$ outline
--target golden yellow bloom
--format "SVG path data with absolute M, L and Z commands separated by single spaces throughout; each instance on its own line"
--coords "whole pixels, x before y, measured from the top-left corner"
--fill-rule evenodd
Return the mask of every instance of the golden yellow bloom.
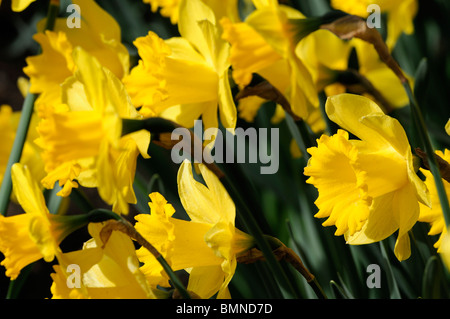
M 417 12 L 418 4 L 417 0 L 336 0 L 332 0 L 331 4 L 333 8 L 341 10 L 350 14 L 357 15 L 366 18 L 371 12 L 367 9 L 369 5 L 374 4 L 378 5 L 380 7 L 381 13 L 387 13 L 387 35 L 386 44 L 392 51 L 398 38 L 403 33 L 410 34 L 414 32 L 413 20 Z
M 234 129 L 236 124 L 236 108 L 233 101 L 229 84 L 228 73 L 229 63 L 228 58 L 229 44 L 220 38 L 221 30 L 213 10 L 200 0 L 181 0 L 180 5 L 180 17 L 178 25 L 181 36 L 164 41 L 153 32 L 149 32 L 147 36 L 139 38 L 134 42 L 141 58 L 139 63 L 123 81 L 134 103 L 138 107 L 142 106 L 140 111 L 145 117 L 159 115 L 166 110 L 163 116 L 172 119 L 185 126 L 192 127 L 195 120 L 201 115 L 205 128 L 218 128 L 217 110 L 221 121 L 226 128 Z
M 51 262 L 54 258 L 56 254 L 60 253 L 59 244 L 67 233 L 65 227 L 54 219 L 54 215 L 50 215 L 46 206 L 45 201 L 39 186 L 32 178 L 28 169 L 20 164 L 14 164 L 12 167 L 12 173 L 13 191 L 19 203 L 26 213 L 22 214 L 5 217 L 0 215 L 0 251 L 4 254 L 5 258 L 0 265 L 6 266 L 6 275 L 13 279 L 18 276 L 22 268 L 29 264 L 42 258 L 47 262 Z
M 42 155 L 45 162 L 45 168 L 47 175 L 42 182 L 46 188 L 52 188 L 55 182 L 59 181 L 60 185 L 64 187 L 60 195 L 67 196 L 70 192 L 72 187 L 77 187 L 75 179 L 82 185 L 88 187 L 97 187 L 100 195 L 108 204 L 113 205 L 114 212 L 127 214 L 128 210 L 128 203 L 135 203 L 136 200 L 132 186 L 136 165 L 136 160 L 139 153 L 148 158 L 147 151 L 150 140 L 150 134 L 146 131 L 141 131 L 121 137 L 121 124 L 122 118 L 141 118 L 132 104 L 120 80 L 107 69 L 101 66 L 96 59 L 80 48 L 75 48 L 73 56 L 74 62 L 77 67 L 74 76 L 67 79 L 62 86 L 62 96 L 65 107 L 58 111 L 50 112 L 39 124 L 38 130 L 40 135 L 38 142 L 44 151 Z
M 54 266 L 55 273 L 51 274 L 53 281 L 51 289 L 53 299 L 79 299 L 83 298 L 104 299 L 118 298 L 123 299 L 154 299 L 155 297 L 139 267 L 139 263 L 132 240 L 126 235 L 116 231 L 112 233 L 104 248 L 99 234 L 103 225 L 99 223 L 92 223 L 87 227 L 92 238 L 85 242 L 81 250 L 66 253 L 58 255 L 59 265 Z M 75 264 L 76 268 L 72 268 Z
M 438 194 L 436 189 L 435 182 L 434 178 L 431 172 L 428 170 L 421 169 L 421 171 L 426 177 L 425 183 L 430 191 L 431 207 L 428 207 L 422 204 L 420 206 L 420 212 L 419 221 L 429 223 L 431 227 L 428 234 L 431 235 L 436 235 L 440 234 L 438 241 L 434 245 L 434 246 L 440 254 L 442 251 L 442 244 L 447 233 L 447 229 L 444 218 Z M 446 149 L 444 152 L 437 150 L 436 153 L 438 155 L 448 162 L 450 162 L 450 150 Z M 450 184 L 445 180 L 443 180 L 444 187 L 446 191 L 447 196 L 450 196 Z
M 407 95 L 400 80 L 395 74 L 380 58 L 373 45 L 362 40 L 355 38 L 349 41 L 345 41 L 340 39 L 332 33 L 326 30 L 318 30 L 305 37 L 299 44 L 296 49 L 296 53 L 305 63 L 312 76 L 318 92 L 323 90 L 330 96 L 337 94 L 334 90 L 339 73 L 347 70 L 349 66 L 348 62 L 351 50 L 355 49 L 358 62 L 358 72 L 367 79 L 392 107 L 402 107 L 408 104 L 409 100 Z M 367 95 L 368 98 L 374 99 L 374 97 Z M 345 92 L 345 87 L 340 93 Z
M 81 8 L 81 28 L 68 28 L 67 23 L 67 18 L 56 18 L 54 31 L 39 32 L 33 38 L 41 45 L 42 53 L 36 56 L 26 58 L 27 65 L 24 69 L 24 73 L 30 77 L 30 92 L 41 94 L 36 104 L 52 105 L 59 102 L 60 94 L 60 86 L 75 70 L 75 65 L 72 56 L 72 52 L 75 47 L 80 46 L 92 55 L 97 58 L 100 63 L 120 78 L 127 74 L 129 69 L 129 55 L 127 49 L 121 42 L 121 32 L 118 23 L 105 11 L 92 0 L 76 0 L 72 1 Z M 38 24 L 38 30 L 43 30 L 44 20 Z
M 310 176 L 307 182 L 314 185 L 319 190 L 319 196 L 316 201 L 319 211 L 315 216 L 319 218 L 329 217 L 322 225 L 327 226 L 333 225 L 337 226 L 336 235 L 344 234 L 348 244 L 367 244 L 385 239 L 398 230 L 398 234 L 394 252 L 399 260 L 407 259 L 410 254 L 410 249 L 408 232 L 419 218 L 419 201 L 429 206 L 430 202 L 428 191 L 426 186 L 415 173 L 412 155 L 406 134 L 399 122 L 395 119 L 385 115 L 379 107 L 369 99 L 358 95 L 342 94 L 328 98 L 326 105 L 326 111 L 329 118 L 341 127 L 357 136 L 360 140 L 350 140 L 348 133 L 342 130 L 330 137 L 323 135 L 318 141 L 318 146 L 308 149 L 311 157 L 304 171 L 305 175 Z
M 311 75 L 303 62 L 295 53 L 296 43 L 292 32 L 293 26 L 289 24 L 289 19 L 300 19 L 305 18 L 301 13 L 291 8 L 279 5 L 275 2 L 266 3 L 254 1 L 257 9 L 250 14 L 243 22 L 234 23 L 225 17 L 220 21 L 224 29 L 223 38 L 231 43 L 230 60 L 233 70 L 233 78 L 240 87 L 244 87 L 250 83 L 253 73 L 258 73 L 284 94 L 289 102 L 294 113 L 300 117 L 306 119 L 311 108 L 318 106 L 318 96 Z
M 196 181 L 193 177 L 191 163 L 185 160 L 180 167 L 178 174 L 178 188 L 181 201 L 191 221 L 177 219 L 172 217 L 173 209 L 160 194 L 151 194 L 151 215 L 137 215 L 136 228 L 155 248 L 165 252 L 164 256 L 168 261 L 174 271 L 184 269 L 190 273 L 188 289 L 203 298 L 209 298 L 216 293 L 218 298 L 229 298 L 229 293 L 227 287 L 234 274 L 236 266 L 236 255 L 250 249 L 253 245 L 252 237 L 235 228 L 235 205 L 216 176 L 203 165 L 198 166 L 206 185 Z M 156 262 L 155 258 L 142 248 L 137 251 L 139 259 L 144 263 L 142 270 L 149 280 L 154 284 L 162 269 Z

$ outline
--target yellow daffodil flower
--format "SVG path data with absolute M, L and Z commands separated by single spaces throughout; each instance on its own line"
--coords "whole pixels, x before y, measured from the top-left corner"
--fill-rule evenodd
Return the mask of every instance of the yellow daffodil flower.
M 42 54 L 26 58 L 27 65 L 24 69 L 24 73 L 30 78 L 30 92 L 41 94 L 36 103 L 45 106 L 59 103 L 60 95 L 60 86 L 66 78 L 72 75 L 76 68 L 72 55 L 73 48 L 80 46 L 92 55 L 97 58 L 100 63 L 121 79 L 124 75 L 128 74 L 129 66 L 129 55 L 127 49 L 121 42 L 121 31 L 117 22 L 93 0 L 74 0 L 73 3 L 79 6 L 81 18 L 80 28 L 69 28 L 67 24 L 67 18 L 57 18 L 53 31 L 39 32 L 33 38 L 41 45 Z M 45 21 L 41 21 L 38 25 L 38 30 L 42 30 Z
M 447 234 L 447 229 L 444 218 L 438 194 L 436 189 L 435 182 L 434 178 L 431 172 L 428 170 L 421 169 L 421 171 L 426 177 L 425 183 L 430 191 L 431 207 L 426 206 L 422 204 L 420 206 L 420 210 L 419 221 L 429 223 L 431 227 L 428 234 L 431 235 L 436 235 L 440 234 L 438 241 L 434 245 L 434 246 L 440 254 L 443 251 L 442 246 L 446 239 L 443 239 L 448 236 Z M 435 153 L 448 162 L 450 162 L 450 150 L 446 149 L 444 152 L 437 150 Z M 450 183 L 443 179 L 443 183 L 446 191 L 447 196 L 450 196 Z
M 296 49 L 296 54 L 304 61 L 312 76 L 318 92 L 322 90 L 329 96 L 338 94 L 335 90 L 339 74 L 346 71 L 349 67 L 348 62 L 352 48 L 356 49 L 355 50 L 358 62 L 358 69 L 356 70 L 359 74 L 367 79 L 389 104 L 389 106 L 396 108 L 403 107 L 409 103 L 408 97 L 399 78 L 395 74 L 380 58 L 373 45 L 362 40 L 355 38 L 349 41 L 345 41 L 340 39 L 332 33 L 326 30 L 317 30 L 306 37 L 300 42 Z M 345 93 L 345 87 L 341 86 L 339 93 Z M 364 95 L 378 102 L 369 93 Z
M 130 75 L 123 80 L 134 104 L 138 107 L 143 107 L 139 110 L 145 117 L 159 115 L 166 110 L 164 117 L 168 117 L 185 126 L 192 127 L 195 120 L 201 115 L 205 129 L 218 127 L 217 111 L 219 110 L 220 119 L 225 128 L 235 129 L 236 122 L 236 110 L 231 93 L 228 76 L 229 60 L 228 62 L 229 44 L 220 37 L 221 28 L 212 9 L 200 0 L 181 0 L 180 5 L 180 15 L 178 25 L 181 36 L 162 41 L 154 32 L 149 32 L 147 36 L 138 38 L 134 43 L 138 50 L 141 59 L 136 67 L 132 69 Z
M 139 263 L 132 240 L 126 235 L 117 231 L 113 232 L 104 246 L 99 234 L 103 226 L 101 223 L 92 223 L 88 225 L 88 230 L 92 238 L 85 242 L 82 249 L 58 255 L 58 265 L 53 266 L 55 273 L 50 274 L 53 280 L 51 290 L 53 299 L 80 299 L 84 298 L 103 299 L 111 299 L 115 298 L 126 299 L 154 299 L 155 297 L 143 274 L 139 269 Z
M 12 167 L 12 174 L 13 190 L 18 202 L 26 213 L 5 217 L 0 215 L 0 250 L 5 257 L 1 264 L 6 267 L 6 275 L 12 279 L 15 279 L 23 268 L 29 264 L 42 258 L 47 262 L 51 262 L 54 258 L 56 254 L 60 253 L 59 244 L 67 233 L 67 229 L 55 219 L 55 215 L 50 214 L 45 204 L 45 201 L 40 188 L 36 181 L 32 178 L 29 169 L 21 164 L 14 164 Z
M 246 251 L 254 245 L 252 237 L 235 228 L 235 205 L 216 176 L 201 163 L 198 167 L 206 185 L 199 182 L 194 179 L 190 162 L 186 161 L 181 164 L 178 174 L 178 188 L 181 202 L 191 221 L 177 219 L 172 216 L 174 210 L 159 193 L 150 194 L 151 202 L 151 215 L 136 215 L 137 222 L 135 226 L 139 233 L 160 251 L 164 251 L 163 255 L 170 264 L 173 270 L 186 269 L 189 273 L 189 283 L 187 289 L 204 298 L 209 298 L 217 293 L 217 298 L 226 298 L 230 297 L 227 287 L 234 274 L 236 266 L 236 255 Z M 155 282 L 162 269 L 156 262 L 155 258 L 143 248 L 137 251 L 139 259 L 144 263 L 142 270 L 150 281 Z
M 249 84 L 252 78 L 252 73 L 258 73 L 284 94 L 291 105 L 292 111 L 300 117 L 306 119 L 312 107 L 318 107 L 318 98 L 312 77 L 304 63 L 295 53 L 296 43 L 292 32 L 293 26 L 289 24 L 289 19 L 301 19 L 305 18 L 300 12 L 289 7 L 280 5 L 275 1 L 254 1 L 256 8 L 243 22 L 232 23 L 229 19 L 224 18 L 220 21 L 224 29 L 223 38 L 231 43 L 230 60 L 233 70 L 233 79 L 242 88 Z
M 326 105 L 326 112 L 330 119 L 344 129 L 331 137 L 324 135 L 318 140 L 318 146 L 307 150 L 312 155 L 303 173 L 310 177 L 307 182 L 314 185 L 319 191 L 319 196 L 315 202 L 319 210 L 315 216 L 319 218 L 329 217 L 323 224 L 325 226 L 336 225 L 336 235 L 345 235 L 348 244 L 366 244 L 383 240 L 398 230 L 394 253 L 399 260 L 407 259 L 410 255 L 410 244 L 408 232 L 419 219 L 419 202 L 430 206 L 430 199 L 426 185 L 416 175 L 409 143 L 405 132 L 397 120 L 384 114 L 378 106 L 368 98 L 350 94 L 342 94 L 328 98 Z M 347 131 L 353 133 L 360 140 L 350 140 Z
M 32 3 L 37 0 L 12 0 L 11 7 L 12 11 L 16 12 L 20 12 L 24 10 Z M 0 0 L 0 6 L 2 1 Z
M 150 133 L 146 131 L 141 131 L 121 137 L 121 118 L 141 118 L 132 104 L 121 82 L 112 72 L 101 66 L 97 59 L 80 48 L 76 48 L 73 53 L 74 63 L 77 67 L 74 76 L 67 79 L 62 86 L 62 97 L 65 107 L 60 110 L 49 113 L 39 124 L 38 129 L 40 136 L 37 142 L 44 150 L 42 156 L 45 162 L 45 168 L 47 175 L 42 182 L 46 188 L 52 188 L 55 182 L 59 181 L 60 185 L 64 187 L 59 194 L 65 196 L 70 194 L 72 187 L 77 187 L 76 179 L 81 185 L 88 187 L 97 187 L 100 195 L 108 204 L 112 205 L 114 212 L 128 214 L 128 203 L 135 203 L 136 201 L 132 185 L 136 167 L 136 160 L 139 153 L 148 159 L 147 150 L 150 140 Z
M 372 11 L 368 11 L 368 6 L 372 4 L 378 5 L 382 13 L 387 13 L 387 35 L 386 44 L 392 51 L 399 37 L 402 33 L 411 34 L 414 32 L 414 27 L 413 20 L 417 12 L 418 4 L 417 0 L 337 0 L 332 0 L 331 4 L 333 8 L 355 15 L 367 18 Z

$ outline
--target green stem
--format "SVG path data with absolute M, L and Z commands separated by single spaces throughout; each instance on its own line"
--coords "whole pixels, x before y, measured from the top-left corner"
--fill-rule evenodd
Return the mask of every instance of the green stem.
M 408 82 L 403 82 L 403 85 L 408 96 L 410 101 L 411 112 L 416 130 L 427 154 L 430 170 L 434 178 L 435 184 L 440 202 L 443 214 L 445 221 L 447 227 L 450 227 L 450 207 L 448 199 L 442 179 L 436 159 L 434 155 L 434 150 L 432 146 L 430 138 L 420 109 L 418 106 L 413 94 L 410 86 Z
M 316 145 L 314 138 L 310 134 L 307 123 L 301 119 L 296 121 L 288 114 L 286 114 L 286 121 L 289 129 L 293 137 L 301 151 L 305 159 L 309 159 L 309 153 L 307 153 L 307 149 Z
M 46 25 L 45 23 L 44 31 L 49 30 L 53 30 L 54 28 L 57 16 L 58 16 L 59 10 L 60 5 L 59 0 L 50 0 L 49 8 L 47 14 Z
M 168 275 L 173 285 L 184 299 L 191 299 L 191 297 L 181 281 L 161 254 L 158 258 L 156 258 L 163 268 Z
M 29 126 L 30 121 L 33 111 L 33 106 L 37 96 L 36 94 L 28 94 L 24 100 L 23 107 L 18 127 L 13 145 L 7 164 L 5 172 L 3 178 L 0 190 L 0 213 L 4 216 L 6 216 L 7 210 L 9 203 L 12 190 L 11 168 L 15 163 L 19 162 L 21 157 Z

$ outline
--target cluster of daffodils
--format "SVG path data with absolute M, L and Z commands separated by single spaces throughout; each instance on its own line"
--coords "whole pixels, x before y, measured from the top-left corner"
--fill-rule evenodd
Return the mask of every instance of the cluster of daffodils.
M 139 158 L 148 159 L 150 143 L 162 137 L 144 126 L 131 130 L 126 125 L 156 118 L 190 129 L 200 117 L 205 129 L 219 129 L 221 125 L 233 134 L 239 120 L 253 122 L 259 109 L 268 101 L 276 102 L 276 109 L 272 124 L 280 123 L 288 116 L 307 125 L 318 138 L 315 145 L 307 149 L 309 159 L 306 166 L 297 168 L 318 191 L 316 218 L 326 218 L 322 226 L 334 226 L 350 245 L 371 244 L 395 235 L 394 255 L 401 261 L 409 258 L 411 253 L 409 232 L 418 221 L 431 224 L 430 235 L 442 234 L 435 246 L 446 260 L 450 260 L 450 243 L 433 173 L 421 166 L 402 125 L 386 113 L 410 104 L 405 84 L 380 56 L 376 45 L 361 37 L 344 38 L 328 26 L 344 16 L 353 15 L 366 19 L 368 4 L 378 4 L 387 18 L 386 51 L 391 52 L 401 33 L 413 33 L 413 19 L 417 11 L 417 0 L 375 1 L 331 1 L 336 17 L 309 18 L 294 8 L 271 0 L 144 0 L 152 11 L 157 11 L 178 27 L 179 35 L 165 40 L 153 31 L 133 41 L 139 56 L 137 64 L 131 66 L 129 52 L 121 41 L 121 30 L 117 22 L 93 0 L 72 0 L 81 10 L 80 28 L 69 28 L 64 17 L 56 17 L 52 28 L 48 28 L 48 18 L 38 23 L 34 39 L 41 46 L 41 53 L 27 58 L 24 72 L 28 78 L 25 90 L 37 96 L 20 162 L 8 166 L 8 158 L 14 143 L 20 115 L 5 104 L 0 109 L 0 178 L 10 168 L 13 192 L 10 198 L 21 206 L 25 213 L 0 211 L 0 251 L 4 257 L 1 263 L 10 279 L 15 280 L 26 266 L 40 259 L 53 263 L 51 293 L 53 298 L 168 298 L 175 295 L 173 272 L 186 274 L 185 289 L 192 298 L 231 298 L 229 287 L 239 260 L 266 260 L 268 256 L 259 255 L 260 243 L 254 233 L 236 228 L 237 205 L 222 175 L 210 165 L 185 160 L 178 168 L 177 182 L 179 199 L 187 215 L 186 220 L 174 217 L 175 209 L 159 191 L 149 194 L 150 213 L 130 216 L 130 207 L 138 202 L 133 186 Z M 94 210 L 86 215 L 60 211 L 49 213 L 43 191 L 59 188 L 57 196 L 64 198 L 81 189 L 95 188 L 100 198 L 112 211 Z M 59 246 L 67 236 L 81 227 L 87 227 L 91 237 L 80 250 L 65 252 Z M 12 11 L 23 11 L 32 1 L 12 0 Z M 72 282 L 70 265 L 77 265 L 82 277 Z M 340 127 L 335 134 L 327 133 L 327 118 Z M 263 82 L 266 88 L 240 98 L 236 95 L 258 87 Z M 444 160 L 450 163 L 450 150 L 435 151 Z M 320 93 L 327 95 L 325 107 L 320 109 Z M 291 156 L 299 153 L 298 146 L 293 144 Z M 450 194 L 450 184 L 444 180 L 445 190 Z M 415 80 L 406 75 L 410 85 Z

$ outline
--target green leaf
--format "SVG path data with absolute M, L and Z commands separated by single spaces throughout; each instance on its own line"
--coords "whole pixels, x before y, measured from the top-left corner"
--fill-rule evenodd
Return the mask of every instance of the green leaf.
M 418 105 L 423 107 L 426 103 L 426 96 L 428 91 L 429 77 L 429 73 L 428 62 L 426 58 L 423 58 L 420 62 L 420 63 L 415 74 L 414 93 L 415 96 L 418 102 Z
M 385 271 L 387 275 L 388 286 L 389 288 L 390 294 L 390 298 L 393 299 L 401 299 L 401 297 L 397 282 L 396 281 L 388 254 L 387 253 L 387 244 L 386 240 L 384 240 L 380 242 L 380 247 L 383 258 L 385 265 Z
M 337 283 L 333 280 L 331 280 L 330 283 L 330 287 L 331 287 L 336 299 L 351 299 L 347 294 L 344 288 L 342 287 Z
M 440 283 L 442 279 L 442 273 L 439 260 L 437 256 L 431 256 L 427 261 L 423 275 L 422 282 L 422 298 L 441 298 L 440 287 Z

